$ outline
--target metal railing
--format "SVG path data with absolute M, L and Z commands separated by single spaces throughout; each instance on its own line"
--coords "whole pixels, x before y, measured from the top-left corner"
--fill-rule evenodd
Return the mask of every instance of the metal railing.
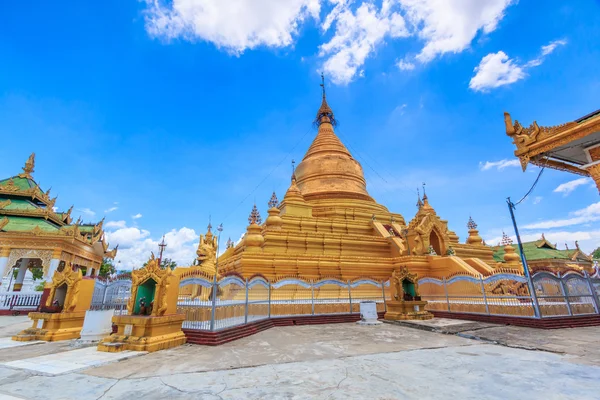
M 441 311 L 455 313 L 469 313 L 530 318 L 540 318 L 564 316 L 591 315 L 599 314 L 600 306 L 599 296 L 600 290 L 600 279 L 591 277 L 586 273 L 570 272 L 564 275 L 542 271 L 534 274 L 531 279 L 531 286 L 535 291 L 531 294 L 526 277 L 517 274 L 499 273 L 487 277 L 466 275 L 457 275 L 449 279 L 423 278 L 418 281 L 422 299 L 428 301 L 426 309 L 430 311 Z
M 0 293 L 0 310 L 12 310 L 14 311 L 31 310 L 37 309 L 40 303 L 42 295 L 42 292 L 22 292 L 18 291 L 16 292 L 13 291 L 9 292 L 4 292 Z
M 287 278 L 272 282 L 260 277 L 249 280 L 232 276 L 223 278 L 215 285 L 206 279 L 196 278 L 182 281 L 180 285 L 180 293 L 177 309 L 178 313 L 186 314 L 183 329 L 219 330 L 252 322 L 273 318 L 296 316 L 330 315 L 359 313 L 360 301 L 375 301 L 378 311 L 385 311 L 384 284 L 370 279 L 344 282 L 336 279 L 328 279 L 316 281 L 310 281 L 297 278 Z M 216 300 L 212 301 L 212 290 L 217 290 Z
M 132 285 L 130 277 L 119 277 L 121 278 L 111 281 L 107 281 L 96 279 L 90 310 L 114 310 L 114 315 L 127 315 L 127 304 L 130 298 Z

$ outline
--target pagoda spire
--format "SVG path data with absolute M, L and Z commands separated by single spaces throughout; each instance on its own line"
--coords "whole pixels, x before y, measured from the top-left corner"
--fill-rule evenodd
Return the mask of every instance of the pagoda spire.
M 321 79 L 322 81 L 320 85 L 322 89 L 322 103 L 316 115 L 315 123 L 318 127 L 324 122 L 328 122 L 335 126 L 336 126 L 337 122 L 334 117 L 333 111 L 328 104 L 326 99 L 325 80 L 323 73 L 321 73 Z
M 418 200 L 416 204 L 417 208 L 420 209 L 422 208 L 423 204 L 422 200 L 421 199 L 419 188 L 417 188 Z

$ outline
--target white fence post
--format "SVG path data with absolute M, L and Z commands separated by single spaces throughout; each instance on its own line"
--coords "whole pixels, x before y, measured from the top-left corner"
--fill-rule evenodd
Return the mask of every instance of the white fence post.
M 570 302 L 568 298 L 568 293 L 566 289 L 563 281 L 563 277 L 561 275 L 559 271 L 557 274 L 558 280 L 559 278 L 559 283 L 563 297 L 566 303 L 569 315 L 571 316 L 573 315 Z
M 447 305 L 448 312 L 450 312 L 450 306 L 448 292 L 446 279 L 444 276 L 443 281 L 443 283 Z
M 211 321 L 210 322 L 210 330 L 213 331 L 215 330 L 216 307 L 216 298 L 218 293 L 218 287 L 216 278 L 216 274 L 213 282 L 213 286 L 212 291 L 213 289 L 212 298 Z
M 352 303 L 351 288 L 350 281 L 349 279 L 347 283 L 348 285 L 348 294 L 349 298 L 350 314 L 352 314 Z
M 248 322 L 248 313 L 249 305 L 248 306 L 249 299 L 249 295 L 248 280 L 246 277 L 245 286 L 245 322 L 243 323 L 247 324 Z
M 311 281 L 311 310 L 313 317 L 315 314 L 315 306 L 314 289 L 314 281 L 315 280 Z
M 592 297 L 593 302 L 596 313 L 600 313 L 600 306 L 596 291 L 594 286 L 588 273 L 584 270 L 584 275 L 587 281 L 590 292 L 590 294 Z
M 485 286 L 483 281 L 483 277 L 480 273 L 480 280 L 481 288 L 485 306 L 486 313 L 489 315 L 490 314 L 488 305 L 487 298 L 485 291 Z
M 385 292 L 385 283 L 383 280 L 381 284 L 382 286 L 382 295 L 384 306 L 384 311 L 387 312 L 387 306 Z
M 271 282 L 269 282 L 268 285 L 268 318 L 271 318 Z

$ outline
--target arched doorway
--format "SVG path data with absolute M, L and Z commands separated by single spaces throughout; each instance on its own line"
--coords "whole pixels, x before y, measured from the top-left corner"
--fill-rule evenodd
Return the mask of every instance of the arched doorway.
M 432 230 L 430 234 L 429 240 L 430 244 L 438 256 L 439 255 L 443 255 L 442 243 L 438 235 L 435 231 L 436 230 Z

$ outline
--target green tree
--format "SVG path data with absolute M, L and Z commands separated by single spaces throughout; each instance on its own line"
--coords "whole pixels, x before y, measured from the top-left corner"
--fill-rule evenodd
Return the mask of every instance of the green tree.
M 595 259 L 600 259 L 600 247 L 596 248 L 592 253 L 592 257 Z
M 111 259 L 105 258 L 104 257 L 98 275 L 101 277 L 105 278 L 112 274 L 116 273 L 116 269 Z
M 169 258 L 165 258 L 163 259 L 162 260 L 160 266 L 162 269 L 166 269 L 167 267 L 173 270 L 177 267 L 177 263 L 171 259 Z M 144 268 L 147 264 L 147 262 L 146 262 L 143 264 Z

